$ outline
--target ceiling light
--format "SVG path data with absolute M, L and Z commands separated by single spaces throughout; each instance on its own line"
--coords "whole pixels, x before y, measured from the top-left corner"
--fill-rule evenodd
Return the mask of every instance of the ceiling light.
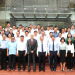
M 23 9 L 26 10 L 26 8 Z
M 16 8 L 13 9 L 16 10 Z

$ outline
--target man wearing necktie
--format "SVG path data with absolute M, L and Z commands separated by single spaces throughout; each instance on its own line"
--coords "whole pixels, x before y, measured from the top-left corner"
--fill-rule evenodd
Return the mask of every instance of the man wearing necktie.
M 28 59 L 28 72 L 30 72 L 30 62 L 32 56 L 33 62 L 33 67 L 34 73 L 36 71 L 35 58 L 37 47 L 37 40 L 34 39 L 34 35 L 32 34 L 29 36 L 32 38 L 27 41 L 27 47 Z
M 59 52 L 59 46 L 57 42 L 55 40 L 55 36 L 52 36 L 51 40 L 52 38 L 52 41 L 48 43 L 48 54 L 50 57 L 50 63 L 51 71 L 54 71 L 52 70 L 56 71 L 57 59 L 57 55 L 59 55 L 58 50 Z M 53 58 L 54 60 L 54 68 L 53 65 Z
M 45 70 L 45 56 L 47 56 L 47 43 L 48 42 L 44 41 L 44 39 L 41 35 L 40 40 L 38 43 L 37 54 L 37 55 L 39 58 L 39 71 L 42 71 L 40 70 L 43 69 L 44 72 Z M 43 60 L 43 68 L 42 68 L 41 67 L 41 60 Z

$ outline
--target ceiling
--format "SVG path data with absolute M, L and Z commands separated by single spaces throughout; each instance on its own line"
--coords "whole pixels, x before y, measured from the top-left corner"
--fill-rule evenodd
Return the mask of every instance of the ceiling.
M 6 12 L 7 10 L 11 11 L 9 13 L 11 17 L 12 18 L 18 20 L 25 20 L 29 19 L 34 20 L 39 20 L 39 18 L 44 20 L 53 19 L 57 20 L 57 19 L 61 20 L 59 19 L 67 19 L 71 17 L 72 15 L 71 10 L 72 12 L 72 8 L 75 8 L 75 0 L 0 0 L 0 7 L 5 7 Z M 74 12 L 74 9 L 73 10 Z

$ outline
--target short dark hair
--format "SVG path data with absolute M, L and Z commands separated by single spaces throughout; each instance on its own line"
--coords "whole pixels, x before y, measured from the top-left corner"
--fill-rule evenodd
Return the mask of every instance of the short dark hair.
M 53 27 L 53 25 L 50 25 L 50 27 Z
M 71 27 L 74 26 L 72 23 Z
M 15 26 L 16 28 L 16 25 L 12 25 Z
M 24 37 L 24 35 L 19 36 L 22 37 Z
M 30 28 L 31 29 L 29 26 L 28 29 Z
M 58 34 L 61 33 L 62 34 L 60 31 Z
M 41 30 L 41 28 L 37 29 L 40 30 Z
M 53 32 L 48 33 L 51 34 L 52 33 L 53 35 Z
M 69 26 L 68 29 L 71 29 Z
M 49 27 L 51 26 L 46 26 Z
M 54 35 L 50 38 L 55 37 Z
M 22 24 L 18 25 L 21 26 L 22 26 Z
M 39 25 L 40 27 L 40 24 L 37 24 L 37 27 Z
M 60 40 L 61 42 L 63 38 L 65 43 L 65 38 L 63 36 Z
M 25 33 L 27 32 L 29 31 L 25 31 Z
M 32 25 L 31 23 L 29 26 Z
M 38 31 L 34 31 L 34 33 L 36 32 Z

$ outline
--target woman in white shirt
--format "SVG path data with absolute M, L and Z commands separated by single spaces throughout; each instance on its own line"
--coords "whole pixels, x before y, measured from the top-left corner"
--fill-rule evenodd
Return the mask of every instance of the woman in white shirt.
M 67 47 L 67 64 L 68 72 L 70 68 L 72 70 L 70 71 L 74 71 L 72 69 L 72 57 L 74 57 L 74 45 L 71 40 L 71 38 L 68 38 Z

